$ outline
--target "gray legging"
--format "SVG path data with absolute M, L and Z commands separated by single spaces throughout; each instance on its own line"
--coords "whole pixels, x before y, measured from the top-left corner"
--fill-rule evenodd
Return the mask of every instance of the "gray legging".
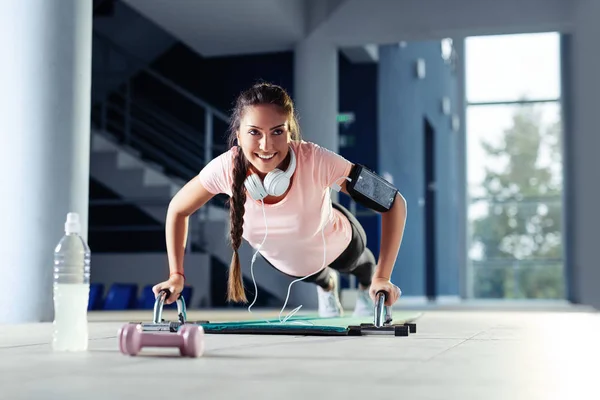
M 370 286 L 373 273 L 376 265 L 376 261 L 374 256 L 370 249 L 366 247 L 367 240 L 365 231 L 356 218 L 345 208 L 339 204 L 334 202 L 333 207 L 343 213 L 349 221 L 352 227 L 352 237 L 348 246 L 333 262 L 318 273 L 303 280 L 305 282 L 312 282 L 324 288 L 328 288 L 331 282 L 330 279 L 332 269 L 336 270 L 340 272 L 354 275 L 362 285 L 366 287 Z M 272 266 L 267 259 L 264 260 Z M 302 278 L 295 276 L 293 278 Z

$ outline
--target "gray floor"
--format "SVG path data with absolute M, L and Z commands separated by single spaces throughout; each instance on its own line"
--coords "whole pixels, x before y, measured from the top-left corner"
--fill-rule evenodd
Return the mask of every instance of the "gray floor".
M 106 313 L 90 315 L 90 350 L 82 354 L 58 354 L 51 351 L 49 344 L 51 324 L 0 326 L 0 399 L 140 399 L 144 398 L 245 399 L 367 399 L 382 398 L 405 399 L 544 399 L 599 399 L 600 314 L 575 311 L 545 312 L 536 311 L 460 310 L 427 310 L 418 322 L 418 332 L 408 337 L 318 337 L 207 335 L 205 356 L 196 359 L 182 358 L 172 349 L 147 349 L 135 358 L 118 353 L 116 332 L 123 322 L 138 319 L 147 320 L 147 313 L 141 315 Z M 246 313 L 204 312 L 189 317 L 223 320 L 249 317 Z M 165 311 L 165 318 L 170 319 L 172 315 Z

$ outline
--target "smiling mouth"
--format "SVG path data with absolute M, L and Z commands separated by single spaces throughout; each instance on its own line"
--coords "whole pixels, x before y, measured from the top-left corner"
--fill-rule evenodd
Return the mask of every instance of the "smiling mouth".
M 262 155 L 255 153 L 260 159 L 265 160 L 269 160 L 273 158 L 276 154 L 277 153 L 273 153 L 268 155 Z

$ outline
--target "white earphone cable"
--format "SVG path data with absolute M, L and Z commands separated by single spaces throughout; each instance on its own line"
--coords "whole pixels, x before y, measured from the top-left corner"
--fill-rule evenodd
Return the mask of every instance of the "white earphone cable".
M 283 320 L 282 319 L 281 315 L 285 309 L 291 292 L 291 286 L 295 283 L 308 278 L 322 271 L 326 266 L 326 242 L 324 234 L 324 230 L 331 216 L 331 211 L 327 220 L 324 222 L 321 230 L 321 234 L 323 241 L 323 264 L 319 269 L 312 273 L 301 278 L 293 280 L 289 285 L 285 301 L 283 306 L 279 313 L 279 323 L 285 323 L 301 309 L 303 305 L 300 305 L 289 312 Z M 265 210 L 264 202 L 262 199 L 261 201 L 265 226 L 265 235 L 261 243 L 256 250 L 252 258 L 251 265 L 251 273 L 255 290 L 255 296 L 253 301 L 248 308 L 248 312 L 252 313 L 251 308 L 255 303 L 257 299 L 258 290 L 253 270 L 253 266 L 257 256 L 261 248 L 264 244 L 266 240 L 268 232 L 268 228 Z M 333 181 L 332 188 L 338 192 L 342 189 L 336 182 L 342 179 L 346 179 L 347 181 L 351 181 L 350 177 L 342 176 Z M 309 323 L 304 323 L 300 321 L 291 321 L 290 323 L 308 324 L 313 325 Z M 269 323 L 268 319 L 266 322 Z
M 261 244 L 259 245 L 254 254 L 251 261 L 251 274 L 254 286 L 254 292 L 255 294 L 253 302 L 249 305 L 248 310 L 251 314 L 251 308 L 255 303 L 257 299 L 257 295 L 258 291 L 256 282 L 253 270 L 253 266 L 260 249 L 264 244 L 266 240 L 268 233 L 268 227 L 266 217 L 265 209 L 263 200 L 261 200 L 262 207 L 265 224 L 265 235 Z

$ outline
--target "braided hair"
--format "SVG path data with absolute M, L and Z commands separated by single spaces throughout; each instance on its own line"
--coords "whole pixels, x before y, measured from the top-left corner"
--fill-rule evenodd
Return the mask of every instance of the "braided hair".
M 244 184 L 249 167 L 249 163 L 239 145 L 234 157 L 232 195 L 229 200 L 230 220 L 230 240 L 233 253 L 229 271 L 227 297 L 228 301 L 241 302 L 247 302 L 244 287 L 238 251 L 241 244 L 243 232 L 243 221 L 245 210 L 246 194 Z M 258 83 L 241 93 L 237 99 L 230 121 L 228 142 L 230 148 L 236 146 L 237 134 L 240 128 L 240 122 L 246 107 L 267 104 L 272 104 L 280 107 L 282 111 L 289 116 L 289 124 L 292 140 L 299 140 L 300 136 L 299 127 L 293 103 L 290 97 L 282 87 L 268 83 Z

